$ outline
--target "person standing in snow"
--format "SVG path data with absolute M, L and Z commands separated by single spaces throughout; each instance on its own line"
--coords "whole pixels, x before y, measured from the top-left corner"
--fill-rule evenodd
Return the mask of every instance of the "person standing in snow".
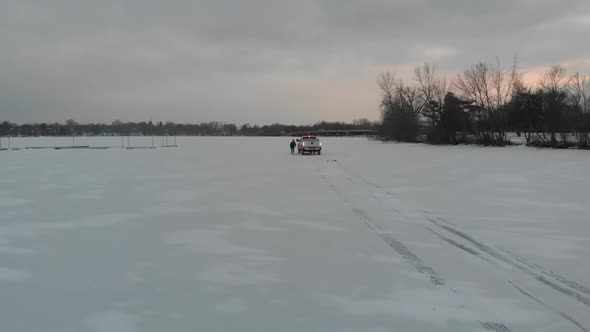
M 291 143 L 290 144 L 291 154 L 293 155 L 295 150 L 296 144 L 295 140 L 293 139 Z

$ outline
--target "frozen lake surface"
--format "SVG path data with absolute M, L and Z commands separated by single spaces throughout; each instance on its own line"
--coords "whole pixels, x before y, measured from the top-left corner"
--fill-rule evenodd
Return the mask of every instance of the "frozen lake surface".
M 524 147 L 492 148 L 384 144 L 363 139 L 325 139 L 322 156 L 291 156 L 288 151 L 289 138 L 182 138 L 178 139 L 179 148 L 139 150 L 25 150 L 0 152 L 0 330 L 9 332 L 264 331 L 590 331 L 590 154 L 584 151 L 538 150 Z M 16 138 L 12 146 L 71 145 L 71 138 Z M 76 145 L 121 146 L 119 138 L 78 138 Z M 151 138 L 131 138 L 133 146 L 151 146 Z

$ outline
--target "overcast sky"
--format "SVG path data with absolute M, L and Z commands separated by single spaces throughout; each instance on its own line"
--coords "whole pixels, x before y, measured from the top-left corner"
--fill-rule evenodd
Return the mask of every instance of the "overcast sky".
M 0 121 L 27 122 L 63 121 L 71 117 L 80 122 L 142 121 L 147 119 L 189 122 L 214 121 L 245 123 L 311 123 L 322 119 L 350 121 L 356 118 L 378 119 L 376 76 L 383 70 L 394 69 L 403 77 L 415 66 L 426 61 L 437 63 L 442 70 L 452 74 L 475 62 L 499 56 L 507 62 L 517 53 L 522 70 L 534 74 L 550 64 L 562 63 L 572 71 L 590 72 L 590 1 L 586 0 L 296 0 L 289 1 L 271 0 L 107 0 L 95 1 L 73 0 L 0 0 Z

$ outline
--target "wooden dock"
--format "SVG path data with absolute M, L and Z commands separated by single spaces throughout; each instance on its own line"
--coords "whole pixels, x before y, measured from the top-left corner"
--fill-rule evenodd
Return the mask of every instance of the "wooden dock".
M 53 148 L 57 150 L 72 149 L 90 149 L 90 146 L 57 146 L 59 147 L 55 147 Z
M 96 150 L 119 149 L 133 150 L 144 149 L 172 148 L 177 148 L 178 145 L 149 146 L 129 146 L 125 147 L 105 146 L 73 145 L 75 146 L 42 146 L 18 147 L 0 148 L 0 151 L 7 151 L 30 150 Z

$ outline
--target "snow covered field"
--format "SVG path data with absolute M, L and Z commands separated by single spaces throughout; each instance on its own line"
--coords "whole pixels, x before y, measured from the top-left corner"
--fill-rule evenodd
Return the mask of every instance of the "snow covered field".
M 583 151 L 538 150 L 524 147 L 492 148 L 383 144 L 363 139 L 325 139 L 322 156 L 291 156 L 288 151 L 289 138 L 178 138 L 179 148 L 140 150 L 28 150 L 0 152 L 0 331 L 14 332 L 258 331 L 590 331 L 590 176 L 590 154 Z M 30 138 L 13 140 L 13 146 L 71 145 L 71 139 Z M 119 138 L 78 138 L 77 144 L 121 146 Z M 150 138 L 132 138 L 132 145 L 151 145 Z

